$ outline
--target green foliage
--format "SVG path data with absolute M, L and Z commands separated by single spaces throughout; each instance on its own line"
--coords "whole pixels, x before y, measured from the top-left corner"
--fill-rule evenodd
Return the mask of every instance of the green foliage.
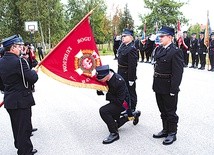
M 189 27 L 188 31 L 188 35 L 191 35 L 192 33 L 196 33 L 198 38 L 199 36 L 199 34 L 201 30 L 201 28 L 200 24 L 195 24 L 197 25 L 193 25 Z
M 68 4 L 66 7 L 65 15 L 66 17 L 66 22 L 68 25 L 68 30 L 72 29 L 88 12 L 96 7 L 96 8 L 91 16 L 90 21 L 94 34 L 96 42 L 99 43 L 103 43 L 110 40 L 111 39 L 110 34 L 111 36 L 111 31 L 110 22 L 107 18 L 105 13 L 106 11 L 106 6 L 104 2 L 104 0 L 68 0 Z
M 124 28 L 134 29 L 134 21 L 126 4 L 123 12 L 117 8 L 115 15 L 112 15 L 113 19 L 109 19 L 106 14 L 106 5 L 103 0 L 68 0 L 68 4 L 64 5 L 58 0 L 0 0 L 0 39 L 7 37 L 14 34 L 21 34 L 25 41 L 30 41 L 30 32 L 25 32 L 24 25 L 25 21 L 38 21 L 39 31 L 34 33 L 33 38 L 35 43 L 41 42 L 46 44 L 51 43 L 53 48 L 75 25 L 81 21 L 81 20 L 88 12 L 96 7 L 96 8 L 90 18 L 91 27 L 92 27 L 96 43 L 101 44 L 108 44 L 107 52 L 110 46 L 113 39 L 113 34 L 121 34 Z M 180 20 L 182 24 L 185 24 L 187 21 L 179 10 L 185 3 L 177 2 L 174 0 L 144 0 L 146 6 L 151 12 L 144 16 L 140 16 L 143 24 L 146 20 L 147 33 L 154 33 L 154 25 L 157 21 L 159 26 L 162 25 L 166 25 L 176 27 L 178 19 Z M 139 31 L 144 29 L 142 24 L 139 28 Z
M 38 21 L 39 32 L 35 32 L 34 35 L 34 42 L 41 42 L 50 43 L 55 44 L 61 40 L 65 35 L 66 34 L 65 27 L 65 23 L 63 11 L 63 6 L 60 2 L 60 0 L 45 0 L 47 1 L 39 0 L 1 0 L 0 3 L 1 16 L 0 17 L 0 38 L 4 38 L 14 34 L 21 34 L 25 41 L 30 39 L 30 34 L 29 32 L 25 32 L 24 23 L 27 21 Z M 43 42 L 42 40 L 44 37 Z
M 124 28 L 134 29 L 134 20 L 133 20 L 129 10 L 128 7 L 128 6 L 126 3 L 124 10 L 124 11 L 121 17 L 119 25 L 119 32 L 121 33 L 122 32 Z
M 146 15 L 141 17 L 142 23 L 145 23 L 146 20 L 147 33 L 155 33 L 155 27 L 154 27 L 156 22 L 158 23 L 159 27 L 163 25 L 170 26 L 176 28 L 177 28 L 177 23 L 179 19 L 182 24 L 184 24 L 188 22 L 188 21 L 183 15 L 183 14 L 180 10 L 179 12 L 180 8 L 186 3 L 180 2 L 175 1 L 177 0 L 144 0 L 145 4 L 145 7 L 151 11 L 150 13 Z M 142 30 L 144 25 L 142 25 L 138 28 Z

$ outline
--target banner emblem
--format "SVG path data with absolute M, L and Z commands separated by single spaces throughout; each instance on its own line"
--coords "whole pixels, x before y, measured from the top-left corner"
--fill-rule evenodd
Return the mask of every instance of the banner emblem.
M 81 50 L 76 54 L 74 62 L 75 71 L 80 75 L 84 74 L 85 75 L 91 77 L 93 77 L 96 73 L 96 69 L 95 71 L 96 66 L 100 66 L 101 65 L 101 61 L 99 56 L 95 51 L 89 50 Z

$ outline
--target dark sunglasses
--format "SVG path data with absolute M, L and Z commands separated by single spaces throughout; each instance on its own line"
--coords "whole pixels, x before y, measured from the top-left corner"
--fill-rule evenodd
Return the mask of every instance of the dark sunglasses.
M 162 38 L 166 36 L 170 36 L 168 35 L 161 35 L 158 37 Z
M 125 37 L 129 35 L 127 35 L 122 35 L 122 37 Z

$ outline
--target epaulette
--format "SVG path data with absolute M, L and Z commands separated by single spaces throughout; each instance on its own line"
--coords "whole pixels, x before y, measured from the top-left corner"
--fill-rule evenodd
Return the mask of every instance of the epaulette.
M 179 49 L 174 43 L 172 47 L 172 48 L 177 49 L 175 50 Z
M 122 80 L 122 77 L 118 74 L 117 73 L 115 77 L 120 81 Z
M 131 47 L 136 50 L 136 48 L 133 44 Z

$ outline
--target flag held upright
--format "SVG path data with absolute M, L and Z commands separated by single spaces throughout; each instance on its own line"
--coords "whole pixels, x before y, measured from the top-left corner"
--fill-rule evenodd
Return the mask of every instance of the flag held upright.
M 183 38 L 180 25 L 180 21 L 178 21 L 177 26 L 177 37 L 178 47 L 180 48 L 181 45 L 183 45 L 185 49 L 188 49 L 188 47 L 185 43 Z
M 207 21 L 205 31 L 204 43 L 207 48 L 209 47 L 209 38 L 212 31 L 210 26 L 209 15 L 209 11 L 207 11 Z

